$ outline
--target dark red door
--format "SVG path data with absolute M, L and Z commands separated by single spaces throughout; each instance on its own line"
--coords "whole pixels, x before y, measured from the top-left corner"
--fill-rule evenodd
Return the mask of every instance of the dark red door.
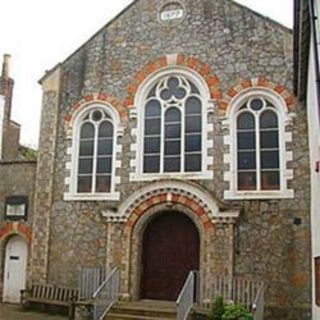
M 143 266 L 141 282 L 141 298 L 145 299 L 168 300 L 176 300 L 190 271 L 199 269 L 199 239 L 198 230 L 190 219 L 180 212 L 168 211 L 160 214 L 150 222 L 145 231 L 143 238 L 142 266 Z

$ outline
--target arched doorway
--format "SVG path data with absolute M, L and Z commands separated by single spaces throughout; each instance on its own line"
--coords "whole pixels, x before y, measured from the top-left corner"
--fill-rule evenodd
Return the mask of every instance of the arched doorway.
M 199 257 L 200 243 L 198 230 L 190 218 L 180 212 L 172 211 L 164 211 L 157 215 L 147 226 L 143 235 L 142 246 L 142 262 L 141 293 L 141 299 L 172 300 L 176 300 L 190 271 L 199 269 Z
M 26 279 L 27 257 L 27 250 L 28 252 L 27 244 L 22 237 L 18 236 L 13 236 L 8 242 L 5 248 L 5 258 L 4 287 L 3 298 L 4 302 L 16 303 L 20 303 L 20 290 L 25 289 Z

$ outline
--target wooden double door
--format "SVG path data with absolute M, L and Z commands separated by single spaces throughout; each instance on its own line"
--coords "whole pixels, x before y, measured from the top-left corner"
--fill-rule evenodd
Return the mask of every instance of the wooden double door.
M 182 213 L 173 211 L 165 211 L 156 216 L 147 226 L 143 236 L 142 256 L 141 299 L 169 300 L 168 301 L 176 300 L 191 270 L 199 270 L 199 247 L 200 247 L 198 230 L 192 221 Z

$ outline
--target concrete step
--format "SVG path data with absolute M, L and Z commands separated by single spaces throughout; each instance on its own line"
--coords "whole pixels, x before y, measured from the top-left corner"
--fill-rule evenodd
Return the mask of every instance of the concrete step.
M 131 302 L 121 302 L 112 308 L 105 318 L 108 320 L 140 320 L 171 320 L 176 319 L 176 310 L 174 302 L 157 301 L 149 300 L 143 300 L 145 301 Z

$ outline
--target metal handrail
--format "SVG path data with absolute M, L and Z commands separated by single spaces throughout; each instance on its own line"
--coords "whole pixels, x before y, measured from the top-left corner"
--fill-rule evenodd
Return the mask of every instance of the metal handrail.
M 94 312 L 93 316 L 94 320 L 102 320 L 105 316 L 112 306 L 114 304 L 118 301 L 119 291 L 119 272 L 118 268 L 114 268 L 103 283 L 100 286 L 93 295 L 94 305 Z
M 257 294 L 256 298 L 252 306 L 252 310 L 254 318 L 254 320 L 263 320 L 264 318 L 264 305 L 265 303 L 264 298 L 265 288 L 263 284 Z
M 189 274 L 187 279 L 184 285 L 176 302 L 177 312 L 177 320 L 186 320 L 193 306 L 194 302 L 195 276 L 194 271 L 191 271 Z

